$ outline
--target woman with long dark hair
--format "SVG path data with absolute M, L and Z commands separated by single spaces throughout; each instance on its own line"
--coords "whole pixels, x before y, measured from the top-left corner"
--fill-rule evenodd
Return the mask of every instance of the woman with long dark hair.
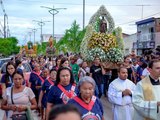
M 68 58 L 64 57 L 61 59 L 60 66 L 61 67 L 69 67 L 70 69 L 69 62 Z
M 56 66 L 53 67 L 54 70 L 55 68 L 58 72 L 59 67 L 60 69 L 61 58 L 59 57 L 57 57 L 55 61 L 56 61 Z
M 8 62 L 6 66 L 6 73 L 2 76 L 1 80 L 2 92 L 3 94 L 6 89 L 7 88 L 12 86 L 13 84 L 12 76 L 16 69 L 16 65 L 12 62 Z
M 67 67 L 63 67 L 59 68 L 59 69 L 57 73 L 56 80 L 56 82 L 54 86 L 53 86 L 48 94 L 47 107 L 47 113 L 49 113 L 51 109 L 54 105 L 61 104 L 67 104 L 67 103 L 69 100 L 70 99 L 76 95 L 75 92 L 75 87 L 76 87 L 74 82 L 74 78 L 71 70 Z

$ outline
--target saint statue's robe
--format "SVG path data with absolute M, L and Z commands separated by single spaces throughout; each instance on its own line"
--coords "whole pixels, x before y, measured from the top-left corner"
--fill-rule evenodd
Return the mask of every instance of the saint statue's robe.
M 139 82 L 138 83 L 136 87 L 136 89 L 134 93 L 132 98 L 133 104 L 135 108 L 135 109 L 134 119 L 132 120 L 160 120 L 160 113 L 159 109 L 160 110 L 158 106 L 157 107 L 157 102 L 160 101 L 160 81 L 158 80 L 154 80 L 149 76 L 146 77 Z
M 135 84 L 131 81 L 127 79 L 126 80 L 122 80 L 119 78 L 116 79 L 112 82 L 110 83 L 108 92 L 108 96 L 109 100 L 112 104 L 113 112 L 114 116 L 114 120 L 131 120 L 133 119 L 134 109 L 133 105 L 132 104 L 132 95 L 127 95 L 129 96 L 123 96 L 122 93 L 125 89 L 129 89 L 131 92 L 133 95 L 133 93 L 135 89 Z

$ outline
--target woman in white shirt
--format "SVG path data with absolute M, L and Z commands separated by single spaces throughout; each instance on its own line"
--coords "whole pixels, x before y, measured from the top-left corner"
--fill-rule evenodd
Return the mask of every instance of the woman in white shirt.
M 85 76 L 89 76 L 90 71 L 90 67 L 89 69 L 88 65 L 86 61 L 83 61 L 82 64 L 82 66 L 79 70 L 79 79 L 83 78 Z
M 24 119 L 27 120 L 26 113 L 25 115 L 27 108 L 27 107 L 31 107 L 29 108 L 32 109 L 32 110 L 37 108 L 37 104 L 35 98 L 35 96 L 31 89 L 32 88 L 27 87 L 22 84 L 24 80 L 24 78 L 23 73 L 22 73 L 18 71 L 17 70 L 14 74 L 13 72 L 13 80 L 14 86 L 12 87 L 8 87 L 2 97 L 3 97 L 2 103 L 1 106 L 3 110 L 8 111 L 7 118 L 7 120 L 12 120 L 14 116 L 18 120 L 18 119 L 20 116 L 24 116 Z

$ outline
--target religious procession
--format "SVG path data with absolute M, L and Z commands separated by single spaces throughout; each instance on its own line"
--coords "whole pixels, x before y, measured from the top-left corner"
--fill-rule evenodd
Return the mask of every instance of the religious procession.
M 104 5 L 99 7 L 96 13 L 92 15 L 86 28 L 84 36 L 80 44 L 80 52 L 76 53 L 68 51 L 64 53 L 58 53 L 58 50 L 55 46 L 54 38 L 50 36 L 45 49 L 45 54 L 41 55 L 38 55 L 38 46 L 30 42 L 20 48 L 19 53 L 13 56 L 2 64 L 0 76 L 1 101 L 0 110 L 1 120 L 160 120 L 160 44 L 154 49 L 146 51 L 143 51 L 141 55 L 133 48 L 130 53 L 126 55 L 124 53 L 124 42 L 121 27 L 115 27 L 114 19 Z

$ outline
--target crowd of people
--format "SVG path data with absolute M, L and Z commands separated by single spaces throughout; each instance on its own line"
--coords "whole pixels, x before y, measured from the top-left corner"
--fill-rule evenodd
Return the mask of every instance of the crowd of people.
M 3 95 L 2 96 L 3 99 L 1 105 L 1 109 L 5 110 L 5 114 L 6 120 L 28 120 L 29 115 L 25 111 L 35 110 L 42 120 L 81 120 L 79 119 L 88 120 L 107 120 L 107 118 L 104 118 L 104 109 L 100 100 L 102 96 L 112 104 L 113 118 L 115 120 L 149 120 L 153 119 L 156 120 L 160 120 L 159 105 L 160 107 L 160 95 L 158 94 L 160 91 L 160 57 L 153 57 L 137 56 L 133 53 L 124 57 L 124 62 L 120 65 L 118 69 L 110 69 L 105 67 L 98 56 L 95 57 L 94 61 L 90 62 L 84 61 L 80 55 L 71 55 L 69 56 L 61 55 L 54 57 L 38 56 L 40 57 L 17 57 L 8 62 L 6 66 L 6 73 L 2 75 L 1 79 L 2 91 Z M 22 62 L 26 62 L 31 65 L 32 71 L 30 74 L 29 79 L 24 79 L 25 69 L 22 65 Z

